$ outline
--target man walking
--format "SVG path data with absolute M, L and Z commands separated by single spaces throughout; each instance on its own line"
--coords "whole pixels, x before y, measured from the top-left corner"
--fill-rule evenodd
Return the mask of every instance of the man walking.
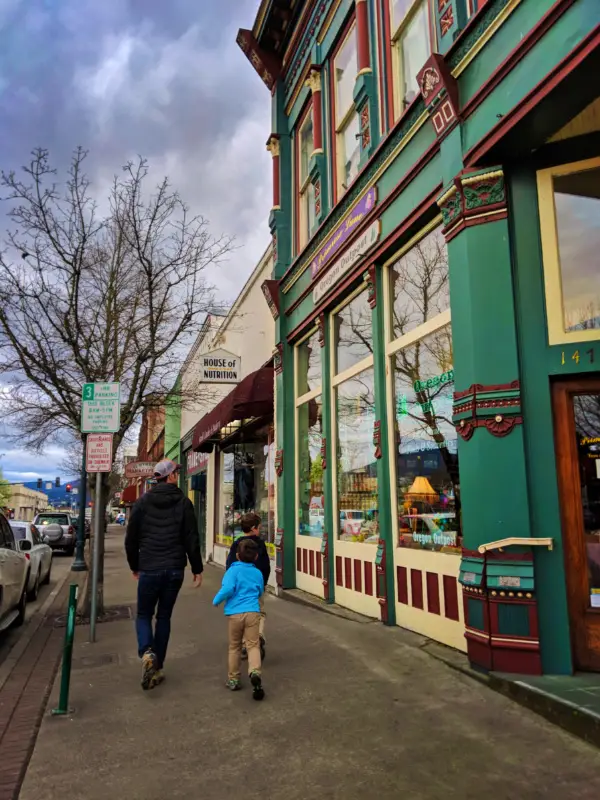
M 169 460 L 163 460 L 154 467 L 155 486 L 135 503 L 128 523 L 125 541 L 125 549 L 129 566 L 138 583 L 136 628 L 138 643 L 138 653 L 142 661 L 142 686 L 144 690 L 152 689 L 164 679 L 164 665 L 170 634 L 172 612 L 183 581 L 186 564 L 188 560 L 193 574 L 193 584 L 197 589 L 201 586 L 203 569 L 196 518 L 193 505 L 177 485 L 179 465 Z M 153 618 L 156 612 L 156 624 L 153 632 Z

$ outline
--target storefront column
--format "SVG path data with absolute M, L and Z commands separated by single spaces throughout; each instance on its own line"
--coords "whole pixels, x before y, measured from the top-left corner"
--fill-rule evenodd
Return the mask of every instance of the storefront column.
M 266 146 L 272 157 L 273 185 L 273 200 L 272 209 L 277 211 L 280 207 L 280 155 L 279 136 L 276 134 L 272 134 L 268 141 Z
M 293 163 L 291 141 L 288 129 L 288 121 L 285 111 L 285 91 L 282 81 L 278 81 L 273 98 L 273 132 L 270 141 L 277 137 L 278 158 L 277 162 L 279 194 L 269 217 L 269 225 L 272 237 L 274 269 L 272 278 L 279 279 L 284 275 L 291 262 L 292 255 L 291 224 L 293 213 L 292 180 L 292 169 Z
M 463 549 L 460 577 L 463 589 L 469 661 L 486 669 L 539 675 L 541 670 L 533 557 L 531 537 L 520 383 L 520 372 L 505 183 L 501 166 L 479 170 L 462 170 L 438 198 L 448 247 L 455 380 L 454 421 L 459 437 L 460 490 Z M 442 143 L 442 152 L 453 147 L 457 130 Z M 497 544 L 512 537 L 523 542 Z
M 394 538 L 392 518 L 392 502 L 390 462 L 391 453 L 394 449 L 394 431 L 390 429 L 389 423 L 386 380 L 386 337 L 384 319 L 384 303 L 383 270 L 373 266 L 364 275 L 369 295 L 369 303 L 372 309 L 375 405 L 375 425 L 372 444 L 377 464 L 379 536 L 378 553 L 376 567 L 376 589 L 381 611 L 381 619 L 386 625 L 396 625 L 394 567 Z
M 332 444 L 335 439 L 333 429 L 334 420 L 332 403 L 328 401 L 332 397 L 331 384 L 331 349 L 333 345 L 330 334 L 330 328 L 322 314 L 317 321 L 322 358 L 321 363 L 322 367 L 323 429 L 324 433 L 322 441 L 321 454 L 324 463 L 323 474 L 323 487 L 325 510 L 322 548 L 324 595 L 326 602 L 331 603 L 335 602 L 335 573 L 336 527 L 333 514 L 335 488 L 332 481 L 335 454 L 332 448 Z
M 314 148 L 310 158 L 309 173 L 314 192 L 315 228 L 321 224 L 329 212 L 328 195 L 328 173 L 323 144 L 323 113 L 322 105 L 323 101 L 322 86 L 323 77 L 321 67 L 313 65 L 306 83 L 312 94 L 312 109 Z
M 371 36 L 372 26 L 369 19 L 369 4 L 364 0 L 358 0 L 356 4 L 356 22 L 358 71 L 353 94 L 355 106 L 358 113 L 361 145 L 360 160 L 360 167 L 368 161 L 378 144 L 379 140 L 379 125 L 377 89 L 373 74 L 371 54 L 371 45 L 376 46 Z
M 275 460 L 277 507 L 276 553 L 275 568 L 278 589 L 296 588 L 296 562 L 295 558 L 297 517 L 295 499 L 294 376 L 293 348 L 285 341 L 284 327 L 281 316 L 276 323 L 276 335 L 279 339 L 274 356 L 276 388 L 276 434 L 277 440 Z

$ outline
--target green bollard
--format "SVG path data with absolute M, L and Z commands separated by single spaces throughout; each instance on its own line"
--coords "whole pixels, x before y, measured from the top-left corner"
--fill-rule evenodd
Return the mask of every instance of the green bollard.
M 68 610 L 62 665 L 61 684 L 59 702 L 58 708 L 52 710 L 52 715 L 58 716 L 62 716 L 69 713 L 68 703 L 71 671 L 72 655 L 75 629 L 76 615 L 76 606 L 78 591 L 78 584 L 71 584 L 70 588 Z

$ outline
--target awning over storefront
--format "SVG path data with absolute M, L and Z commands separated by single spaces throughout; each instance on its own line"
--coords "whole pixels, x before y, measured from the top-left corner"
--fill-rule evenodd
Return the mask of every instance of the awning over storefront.
M 214 440 L 219 438 L 220 431 L 234 421 L 273 415 L 274 395 L 274 369 L 270 367 L 264 367 L 245 377 L 212 411 L 207 414 L 196 424 L 193 434 L 193 450 L 203 452 L 210 452 L 214 444 Z
M 121 502 L 126 505 L 134 504 L 137 498 L 138 490 L 137 485 L 133 484 L 126 487 L 123 490 L 121 494 Z

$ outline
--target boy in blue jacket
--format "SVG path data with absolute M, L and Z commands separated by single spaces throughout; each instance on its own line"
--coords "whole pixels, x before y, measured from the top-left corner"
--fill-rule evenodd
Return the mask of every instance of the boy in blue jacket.
M 236 563 L 236 554 L 241 543 L 248 540 L 256 542 L 258 550 L 258 556 L 256 562 L 256 566 L 263 575 L 265 589 L 269 580 L 271 564 L 266 545 L 260 535 L 261 518 L 256 512 L 248 512 L 243 515 L 240 521 L 243 535 L 233 541 L 226 562 L 226 569 L 230 568 L 232 564 Z M 259 632 L 260 642 L 261 659 L 264 660 L 266 654 L 265 627 L 266 614 L 264 604 L 264 594 L 260 599 L 260 628 Z M 242 659 L 247 657 L 245 641 L 242 650 Z
M 258 547 L 255 541 L 247 539 L 239 543 L 237 550 L 237 559 L 226 572 L 223 578 L 222 587 L 213 600 L 213 605 L 217 606 L 225 600 L 225 614 L 228 618 L 229 636 L 228 676 L 226 687 L 234 692 L 241 688 L 240 673 L 243 641 L 246 645 L 250 680 L 253 687 L 253 699 L 262 700 L 264 696 L 261 674 L 260 627 L 260 599 L 264 591 L 264 582 L 261 572 L 256 566 L 258 555 Z

